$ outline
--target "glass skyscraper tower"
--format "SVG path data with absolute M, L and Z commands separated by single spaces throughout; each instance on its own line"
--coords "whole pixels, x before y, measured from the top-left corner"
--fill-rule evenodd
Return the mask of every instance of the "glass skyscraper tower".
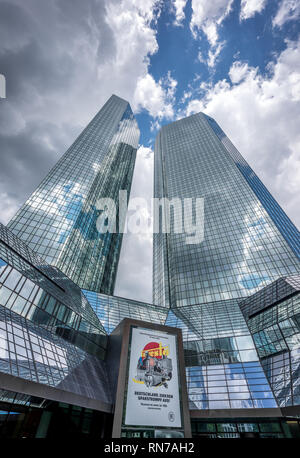
M 154 194 L 156 198 L 204 198 L 204 241 L 196 244 L 186 244 L 186 233 L 154 233 L 153 264 L 153 302 L 170 309 L 167 324 L 182 327 L 184 333 L 186 366 L 191 409 L 213 409 L 275 407 L 276 403 L 261 367 L 253 341 L 240 307 L 239 302 L 281 277 L 299 274 L 299 232 L 214 120 L 202 113 L 200 113 L 164 126 L 156 138 L 155 151 Z
M 204 241 L 200 244 L 185 244 L 185 234 L 158 235 L 154 237 L 154 265 L 153 272 L 154 303 L 164 303 L 176 307 L 236 298 L 249 295 L 281 276 L 293 274 L 299 271 L 298 261 L 299 251 L 299 234 L 297 230 L 214 120 L 200 113 L 165 126 L 157 136 L 155 154 L 155 197 L 182 198 L 204 198 Z
M 116 203 L 118 213 L 119 190 L 126 190 L 129 197 L 139 137 L 139 129 L 128 102 L 114 95 L 105 104 L 53 168 L 9 223 L 8 228 L 51 265 L 59 267 L 66 275 L 82 288 L 108 294 L 113 294 L 122 239 L 122 233 L 99 233 L 96 226 L 97 219 L 101 212 L 96 208 L 98 198 L 112 198 Z

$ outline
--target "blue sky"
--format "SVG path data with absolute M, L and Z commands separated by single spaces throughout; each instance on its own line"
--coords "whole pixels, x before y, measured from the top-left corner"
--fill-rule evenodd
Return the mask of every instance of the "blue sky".
M 203 111 L 213 116 L 253 168 L 292 220 L 299 225 L 300 163 L 300 45 L 299 28 L 300 0 L 87 0 L 0 0 L 0 72 L 6 77 L 7 97 L 0 100 L 0 220 L 6 223 L 113 92 L 129 101 L 136 115 L 141 132 L 141 136 L 131 196 L 151 198 L 153 178 L 153 151 L 155 135 L 160 126 L 196 112 Z M 116 294 L 146 301 L 151 301 L 152 234 L 126 236 L 122 248 Z M 149 208 L 144 208 L 144 213 L 149 216 Z
M 277 55 L 287 47 L 286 40 L 296 41 L 299 36 L 299 16 L 295 14 L 294 18 L 283 23 L 281 27 L 274 27 L 273 22 L 281 5 L 286 4 L 288 12 L 299 11 L 299 7 L 296 8 L 296 2 L 283 2 L 279 0 L 265 1 L 252 1 L 253 6 L 263 4 L 262 10 L 257 12 L 253 11 L 253 15 L 249 18 L 241 20 L 241 0 L 234 0 L 231 5 L 231 9 L 222 22 L 218 31 L 218 41 L 223 44 L 222 49 L 212 68 L 207 65 L 208 54 L 211 48 L 209 41 L 203 30 L 197 29 L 197 38 L 193 37 L 191 29 L 191 21 L 193 13 L 192 0 L 184 2 L 183 18 L 177 26 L 174 20 L 175 7 L 173 1 L 167 0 L 163 4 L 155 26 L 158 51 L 150 57 L 148 72 L 158 81 L 170 72 L 171 76 L 177 83 L 173 104 L 176 111 L 175 117 L 182 116 L 187 104 L 181 101 L 185 93 L 192 92 L 192 96 L 199 94 L 199 80 L 214 83 L 225 78 L 230 84 L 229 71 L 234 61 L 246 62 L 249 66 L 257 68 L 262 75 L 268 76 L 270 63 L 274 61 Z M 137 115 L 137 117 L 141 131 L 141 145 L 153 145 L 156 133 L 150 130 L 153 118 L 146 109 Z M 169 123 L 170 119 L 162 118 L 159 125 Z M 229 5 L 228 1 L 220 1 L 221 5 Z M 199 61 L 199 52 L 204 60 Z

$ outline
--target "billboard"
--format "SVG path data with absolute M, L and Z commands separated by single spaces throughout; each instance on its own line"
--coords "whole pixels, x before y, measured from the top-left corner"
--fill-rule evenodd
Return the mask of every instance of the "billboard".
M 181 428 L 182 426 L 180 403 L 178 360 L 176 340 L 177 336 L 159 331 L 137 327 L 132 329 L 131 347 L 129 361 L 126 408 L 125 419 L 125 425 L 138 425 L 174 428 Z

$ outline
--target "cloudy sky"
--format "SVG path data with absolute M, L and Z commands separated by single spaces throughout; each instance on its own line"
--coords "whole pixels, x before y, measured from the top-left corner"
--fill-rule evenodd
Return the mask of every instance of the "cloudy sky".
M 0 99 L 0 221 L 6 223 L 111 94 L 115 93 L 129 101 L 136 115 L 141 131 L 141 137 L 132 192 L 134 196 L 151 198 L 153 176 L 153 146 L 156 133 L 160 126 L 201 110 L 214 117 L 263 181 L 295 224 L 300 224 L 299 200 L 300 182 L 300 2 L 296 0 L 9 0 L 0 0 L 0 72 L 6 77 L 7 99 Z M 123 244 L 116 291 L 117 295 L 151 301 L 152 241 L 149 235 L 127 236 Z

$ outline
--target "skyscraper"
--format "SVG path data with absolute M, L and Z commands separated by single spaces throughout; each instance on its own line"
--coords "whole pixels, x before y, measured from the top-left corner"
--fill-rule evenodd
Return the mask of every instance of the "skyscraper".
M 220 128 L 212 119 L 201 112 L 163 127 L 156 140 L 155 159 L 155 197 L 181 198 L 196 197 L 204 198 L 205 213 L 204 228 L 205 234 L 203 243 L 192 245 L 184 244 L 185 234 L 173 234 L 155 237 L 153 278 L 154 276 L 154 303 L 169 302 L 172 307 L 178 307 L 246 296 L 281 276 L 293 274 L 298 271 L 299 241 L 299 234 L 297 230 Z
M 299 232 L 214 120 L 202 113 L 200 113 L 164 126 L 157 136 L 155 150 L 154 195 L 158 198 L 204 198 L 204 239 L 201 243 L 186 244 L 186 233 L 154 233 L 153 264 L 153 302 L 171 309 L 166 323 L 183 328 L 185 342 L 185 356 L 191 409 L 234 409 L 260 407 L 275 407 L 276 403 L 260 364 L 254 343 L 239 305 L 241 299 L 251 295 L 279 278 L 299 273 Z M 256 375 L 256 380 L 249 378 L 249 372 Z M 233 380 L 239 378 L 240 382 Z
M 138 128 L 129 103 L 113 94 L 106 103 L 48 174 L 7 226 L 31 248 L 49 263 L 58 267 L 81 287 L 90 290 L 109 294 L 113 293 L 123 233 L 99 233 L 95 223 L 101 212 L 96 208 L 98 198 L 112 198 L 116 203 L 118 212 L 118 190 L 127 190 L 129 197 L 139 137 Z

